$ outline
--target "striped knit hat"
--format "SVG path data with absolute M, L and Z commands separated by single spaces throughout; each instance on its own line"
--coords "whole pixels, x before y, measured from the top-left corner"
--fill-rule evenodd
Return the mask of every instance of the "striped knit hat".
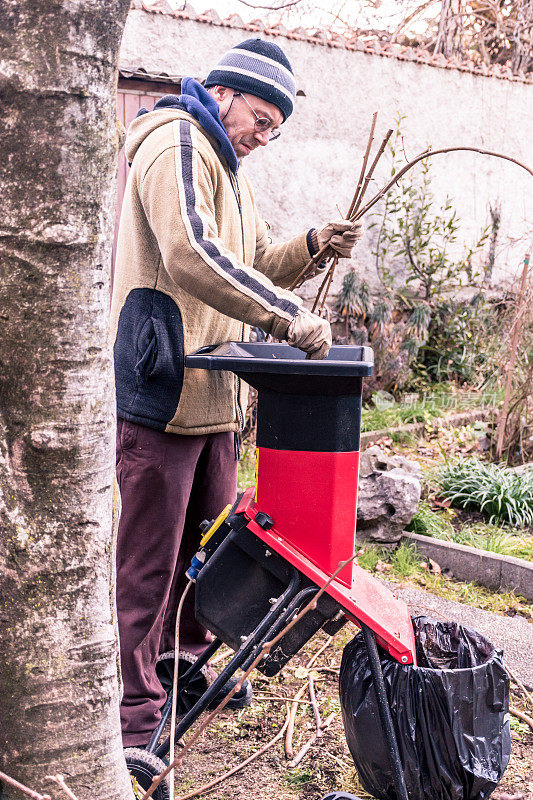
M 293 110 L 296 90 L 293 72 L 289 61 L 278 45 L 257 38 L 244 41 L 227 52 L 210 72 L 204 84 L 206 88 L 216 85 L 223 86 L 253 95 L 275 105 L 281 112 L 285 121 Z

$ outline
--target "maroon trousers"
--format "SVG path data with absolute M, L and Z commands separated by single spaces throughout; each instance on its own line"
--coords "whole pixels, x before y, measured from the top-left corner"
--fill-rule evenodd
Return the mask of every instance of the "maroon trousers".
M 124 693 L 121 705 L 121 720 L 124 746 L 146 745 L 160 718 L 160 709 L 165 699 L 165 693 L 156 677 L 155 666 L 158 654 L 174 649 L 174 633 L 177 607 L 186 582 L 185 573 L 202 537 L 199 527 L 202 520 L 215 518 L 227 504 L 234 502 L 236 495 L 237 464 L 234 448 L 234 434 L 230 432 L 197 436 L 183 436 L 164 433 L 120 419 L 117 423 L 117 475 L 122 503 L 117 546 L 117 608 Z M 194 614 L 194 593 L 191 588 L 185 602 L 180 623 L 180 649 L 199 654 L 210 640 L 210 634 L 196 620 Z

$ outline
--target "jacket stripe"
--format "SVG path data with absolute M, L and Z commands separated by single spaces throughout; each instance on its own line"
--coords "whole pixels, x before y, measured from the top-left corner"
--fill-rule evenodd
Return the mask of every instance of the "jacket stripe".
M 257 302 L 268 311 L 276 313 L 279 317 L 291 321 L 300 308 L 287 298 L 278 296 L 268 287 L 244 270 L 234 265 L 226 256 L 221 253 L 215 242 L 204 237 L 204 223 L 196 207 L 196 194 L 193 155 L 194 150 L 191 134 L 191 125 L 186 119 L 173 124 L 175 140 L 177 145 L 175 155 L 182 216 L 191 245 L 214 271 L 238 290 Z

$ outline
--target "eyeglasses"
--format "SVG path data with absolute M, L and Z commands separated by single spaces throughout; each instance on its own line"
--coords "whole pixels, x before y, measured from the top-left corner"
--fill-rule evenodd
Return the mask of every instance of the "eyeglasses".
M 274 123 L 268 118 L 259 116 L 244 96 L 240 93 L 235 93 L 232 98 L 232 102 L 235 97 L 241 97 L 248 106 L 254 115 L 255 119 L 254 129 L 258 132 L 263 132 L 270 131 L 269 136 L 269 141 L 273 141 L 279 138 L 282 132 L 278 129 L 273 130 Z

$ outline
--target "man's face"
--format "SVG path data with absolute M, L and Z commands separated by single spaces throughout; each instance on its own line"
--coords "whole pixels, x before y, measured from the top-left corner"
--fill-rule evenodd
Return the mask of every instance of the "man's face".
M 240 93 L 226 87 L 214 86 L 209 91 L 218 103 L 219 107 L 219 114 L 229 139 L 238 158 L 243 158 L 259 146 L 266 146 L 270 140 L 271 131 L 277 129 L 283 121 L 283 116 L 280 110 L 276 106 L 250 94 Z M 256 117 L 269 119 L 273 127 L 266 131 L 256 131 Z

